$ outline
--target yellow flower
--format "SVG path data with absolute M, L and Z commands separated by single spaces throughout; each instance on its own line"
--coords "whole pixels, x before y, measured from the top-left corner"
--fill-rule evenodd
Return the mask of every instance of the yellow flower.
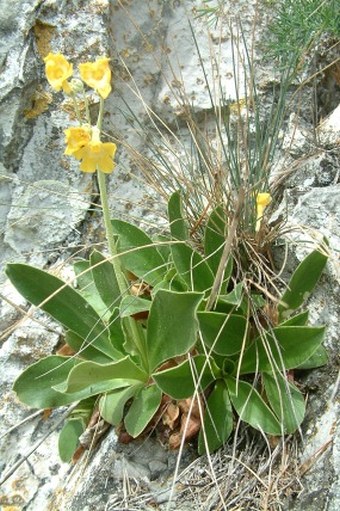
M 71 93 L 72 89 L 67 81 L 67 79 L 71 77 L 73 73 L 73 67 L 62 54 L 58 53 L 58 54 L 49 53 L 44 59 L 46 76 L 48 81 L 54 90 L 59 91 L 63 88 L 63 91 L 68 94 Z
M 67 145 L 64 154 L 68 155 L 72 155 L 91 141 L 91 128 L 87 126 L 82 126 L 78 127 L 71 127 L 63 131 L 66 136 L 66 141 L 65 139 Z
M 105 173 L 111 173 L 115 167 L 115 163 L 113 160 L 116 150 L 116 145 L 113 143 L 104 143 L 100 141 L 96 142 L 92 141 L 74 153 L 73 154 L 78 160 L 82 160 L 79 168 L 84 172 L 95 172 L 97 169 Z
M 79 65 L 80 76 L 85 83 L 90 87 L 96 90 L 103 99 L 107 98 L 111 91 L 111 87 L 110 83 L 111 79 L 111 71 L 108 63 L 110 59 L 102 57 L 97 59 L 94 63 L 84 63 Z
M 65 130 L 66 140 L 67 147 L 64 154 L 73 156 L 81 162 L 80 169 L 85 172 L 94 172 L 97 170 L 107 173 L 111 173 L 116 165 L 113 159 L 115 155 L 117 147 L 114 143 L 104 143 L 100 141 L 100 130 L 96 127 L 91 127 L 84 125 L 86 126 L 72 127 Z
M 261 193 L 258 193 L 256 197 L 256 214 L 257 212 L 256 227 L 255 229 L 257 233 L 260 230 L 262 218 L 266 207 L 271 201 L 271 197 L 269 193 L 263 193 L 265 192 Z

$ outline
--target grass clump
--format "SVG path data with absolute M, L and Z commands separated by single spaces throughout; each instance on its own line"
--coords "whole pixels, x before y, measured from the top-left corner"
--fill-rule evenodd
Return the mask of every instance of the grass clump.
M 306 50 L 312 51 L 320 40 L 326 36 L 330 39 L 339 39 L 340 35 L 340 19 L 339 6 L 337 0 L 301 0 L 297 1 L 291 0 L 282 0 L 275 3 L 274 15 L 273 20 L 270 24 L 269 30 L 272 35 L 269 45 L 271 56 L 278 59 L 283 63 L 287 62 L 292 55 L 296 55 L 295 56 L 297 66 Z

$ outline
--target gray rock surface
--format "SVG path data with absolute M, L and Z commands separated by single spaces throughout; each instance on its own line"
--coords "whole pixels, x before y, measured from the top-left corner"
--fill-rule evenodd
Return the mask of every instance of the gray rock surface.
M 193 16 L 202 2 L 185 0 L 120 1 L 116 0 L 30 0 L 2 0 L 0 14 L 0 159 L 0 267 L 9 261 L 26 261 L 41 267 L 56 262 L 61 268 L 69 256 L 103 239 L 99 216 L 91 213 L 97 201 L 95 178 L 78 172 L 78 163 L 64 156 L 63 130 L 72 123 L 69 101 L 60 94 L 53 94 L 45 79 L 42 58 L 50 51 L 63 53 L 76 64 L 106 53 L 112 60 L 114 92 L 108 100 L 104 125 L 106 134 L 120 138 L 138 151 L 143 150 L 143 136 L 156 131 L 145 104 L 171 126 L 181 125 L 183 140 L 189 137 L 184 125 L 181 92 L 185 91 L 202 122 L 211 115 L 212 105 L 187 20 L 190 15 L 203 64 L 210 72 L 212 52 L 217 56 L 220 47 L 224 92 L 231 101 L 236 99 L 231 53 L 231 35 L 227 28 L 221 41 L 218 29 L 211 28 L 209 35 L 204 21 Z M 315 149 L 312 126 L 293 114 L 283 135 L 283 150 L 289 172 L 284 180 L 284 198 L 280 212 L 288 210 L 288 226 L 304 225 L 304 229 L 286 237 L 293 251 L 292 267 L 303 257 L 315 230 L 328 237 L 334 256 L 309 305 L 313 323 L 325 322 L 328 326 L 326 343 L 330 353 L 330 366 L 306 375 L 303 384 L 310 387 L 308 413 L 304 426 L 298 461 L 304 469 L 301 479 L 303 492 L 276 509 L 337 511 L 340 507 L 340 490 L 338 476 L 340 469 L 336 358 L 338 349 L 340 313 L 337 252 L 340 248 L 339 129 L 338 108 L 318 129 L 318 145 Z M 46 509 L 57 510 L 116 510 L 126 508 L 126 493 L 130 493 L 133 510 L 165 509 L 169 498 L 177 454 L 168 452 L 151 438 L 125 446 L 118 445 L 115 433 L 111 430 L 93 454 L 73 467 L 60 462 L 57 452 L 57 428 L 6 482 L 0 490 L 0 506 L 5 511 Z M 32 317 L 22 319 L 28 305 L 13 290 L 1 271 L 0 320 L 2 335 L 0 357 L 1 416 L 0 431 L 2 477 L 59 419 L 63 412 L 54 412 L 50 421 L 43 421 L 40 414 L 3 436 L 11 428 L 32 412 L 18 402 L 11 388 L 13 381 L 25 366 L 55 350 L 62 331 L 42 314 L 32 311 Z M 142 222 L 149 228 L 162 225 L 164 208 L 157 195 L 145 185 L 130 153 L 120 144 L 117 169 L 110 179 L 110 201 L 116 215 Z M 242 16 L 246 40 L 250 41 L 256 1 L 227 1 L 227 21 Z M 182 511 L 197 509 L 206 501 L 180 500 L 181 486 L 176 484 L 173 508 Z M 266 68 L 260 58 L 257 70 L 263 91 L 275 80 L 275 70 Z M 131 110 L 143 128 L 142 137 L 131 128 Z M 188 466 L 194 455 L 187 449 L 181 463 Z M 207 471 L 207 464 L 200 469 L 197 485 Z M 243 90 L 244 76 L 240 67 L 239 92 Z M 159 133 L 166 138 L 168 132 L 158 123 Z M 265 12 L 258 17 L 258 25 L 265 23 Z M 214 483 L 205 492 L 216 493 Z

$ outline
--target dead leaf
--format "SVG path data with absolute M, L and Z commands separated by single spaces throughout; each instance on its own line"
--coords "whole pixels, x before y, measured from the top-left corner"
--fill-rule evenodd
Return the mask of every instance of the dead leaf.
M 167 407 L 162 416 L 162 419 L 163 425 L 167 426 L 172 430 L 176 427 L 178 420 L 180 412 L 179 406 L 174 403 L 169 403 Z

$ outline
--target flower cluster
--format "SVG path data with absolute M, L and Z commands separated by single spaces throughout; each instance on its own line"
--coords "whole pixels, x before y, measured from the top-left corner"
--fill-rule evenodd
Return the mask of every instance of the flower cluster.
M 93 62 L 84 63 L 79 65 L 79 71 L 81 80 L 87 85 L 98 93 L 101 99 L 100 104 L 100 110 L 97 125 L 92 127 L 89 117 L 87 123 L 83 123 L 80 117 L 79 109 L 77 109 L 80 126 L 75 127 L 71 127 L 65 130 L 66 140 L 66 155 L 74 156 L 77 160 L 81 161 L 80 168 L 83 172 L 94 172 L 98 170 L 105 173 L 111 173 L 115 166 L 113 159 L 117 149 L 114 143 L 107 142 L 105 143 L 100 140 L 101 122 L 103 110 L 103 100 L 107 98 L 111 91 L 111 71 L 109 65 L 109 58 L 102 57 Z M 73 97 L 75 102 L 75 93 L 79 91 L 79 80 L 68 82 L 73 74 L 73 67 L 62 54 L 56 54 L 50 53 L 44 58 L 46 76 L 48 81 L 53 89 L 57 91 L 63 90 L 67 94 Z M 87 102 L 86 95 L 84 100 Z

